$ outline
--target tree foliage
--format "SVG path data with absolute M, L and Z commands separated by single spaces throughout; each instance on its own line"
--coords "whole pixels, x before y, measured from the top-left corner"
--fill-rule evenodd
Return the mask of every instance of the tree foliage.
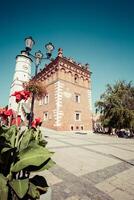
M 100 100 L 96 102 L 95 107 L 96 105 L 96 109 L 97 113 L 99 111 L 101 115 L 101 120 L 102 124 L 104 127 L 115 128 L 119 129 L 124 128 L 134 129 L 134 87 L 132 84 L 132 82 L 127 83 L 124 81 L 118 81 L 113 85 L 107 84 L 106 91 L 101 95 Z

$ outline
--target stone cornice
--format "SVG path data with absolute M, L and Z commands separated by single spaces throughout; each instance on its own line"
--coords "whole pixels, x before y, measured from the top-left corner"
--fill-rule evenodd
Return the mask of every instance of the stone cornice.
M 64 62 L 63 63 L 67 64 L 67 65 L 72 67 L 73 70 L 73 67 L 75 71 L 78 70 L 82 71 L 89 74 L 91 73 L 88 68 L 87 66 L 87 68 L 81 64 L 80 63 L 76 63 L 76 62 L 69 58 L 63 57 L 59 57 L 60 60 Z
M 58 56 L 56 58 L 47 65 L 38 73 L 36 77 L 33 77 L 33 79 L 41 80 L 45 79 L 50 76 L 57 71 L 63 69 L 66 71 L 64 72 L 71 72 L 75 75 L 77 75 L 85 77 L 86 79 L 90 79 L 91 75 L 91 73 L 87 67 L 87 69 L 83 66 L 79 64 L 78 64 L 70 59 L 65 58 L 67 57 L 62 57 Z
M 47 65 L 38 73 L 36 77 L 34 77 L 32 78 L 35 79 L 36 78 L 37 80 L 41 80 L 42 77 L 49 76 L 50 73 L 50 75 L 59 69 L 58 68 L 57 58 L 51 62 Z
M 60 57 L 59 59 L 59 63 L 60 69 L 65 69 L 65 72 L 73 72 L 74 75 L 82 76 L 87 78 L 88 79 L 89 79 L 91 74 L 89 70 L 82 68 L 82 66 L 80 66 L 76 63 L 74 62 L 70 62 L 67 58 L 63 57 Z

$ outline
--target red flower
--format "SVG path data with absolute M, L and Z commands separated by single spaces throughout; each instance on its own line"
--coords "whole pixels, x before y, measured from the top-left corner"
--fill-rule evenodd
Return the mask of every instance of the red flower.
M 41 126 L 42 122 L 40 118 L 37 118 L 32 122 L 31 127 L 36 128 L 38 127 L 36 126 Z
M 12 109 L 9 109 L 5 111 L 4 110 L 4 114 L 7 116 L 11 116 L 13 113 Z
M 13 113 L 12 109 L 5 110 L 7 109 L 3 108 L 4 109 L 0 110 L 0 116 L 4 118 L 8 118 L 7 117 L 12 115 Z
M 8 123 L 8 117 L 9 117 L 13 115 L 13 113 L 12 109 L 8 109 L 4 108 L 1 110 L 0 111 L 0 116 L 3 124 L 7 125 Z
M 21 123 L 21 116 L 17 116 L 17 119 L 13 118 L 11 122 L 11 125 L 16 125 L 16 123 L 19 127 Z M 17 124 L 16 122 L 17 120 Z
M 16 97 L 16 101 L 17 103 L 21 101 L 21 100 L 25 100 L 26 101 L 30 96 L 30 92 L 29 91 L 21 90 L 23 91 L 18 91 L 14 92 L 11 96 L 15 96 Z

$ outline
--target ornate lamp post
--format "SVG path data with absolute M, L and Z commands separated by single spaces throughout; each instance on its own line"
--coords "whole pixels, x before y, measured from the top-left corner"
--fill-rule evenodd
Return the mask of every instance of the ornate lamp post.
M 52 51 L 54 50 L 54 46 L 50 41 L 49 43 L 45 45 L 46 51 L 46 57 L 43 57 L 43 53 L 39 50 L 38 52 L 35 52 L 35 55 L 33 55 L 29 52 L 31 51 L 33 46 L 35 43 L 35 42 L 31 36 L 26 38 L 25 39 L 26 51 L 28 55 L 29 56 L 33 58 L 35 62 L 35 78 L 38 72 L 38 68 L 43 58 L 44 59 L 50 59 L 52 54 Z M 33 115 L 34 105 L 35 95 L 34 91 L 33 93 L 31 102 L 31 106 L 29 118 L 29 127 L 30 127 L 33 120 L 34 113 Z

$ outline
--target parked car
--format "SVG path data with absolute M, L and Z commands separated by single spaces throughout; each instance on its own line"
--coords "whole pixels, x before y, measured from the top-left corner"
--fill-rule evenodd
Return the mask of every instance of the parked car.
M 116 133 L 118 137 L 123 138 L 130 138 L 134 137 L 134 133 L 132 131 L 124 129 L 122 129 L 116 132 Z

